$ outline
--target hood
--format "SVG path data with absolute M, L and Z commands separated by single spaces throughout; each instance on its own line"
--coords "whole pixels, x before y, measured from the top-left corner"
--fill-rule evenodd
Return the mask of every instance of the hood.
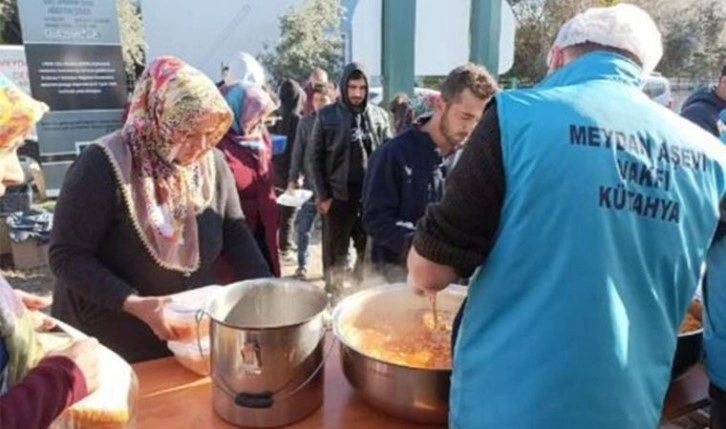
M 726 101 L 716 96 L 715 91 L 715 87 L 711 87 L 703 88 L 697 91 L 690 96 L 684 103 L 682 107 L 682 110 L 691 105 L 691 104 L 702 103 L 708 104 L 713 106 L 718 110 L 726 109 Z
M 362 63 L 352 62 L 345 67 L 340 82 L 339 90 L 340 92 L 340 99 L 345 106 L 352 110 L 347 92 L 348 82 L 350 79 L 350 75 L 355 71 L 360 71 L 363 75 L 368 85 L 370 84 L 369 75 Z M 360 110 L 366 110 L 368 99 L 368 93 L 367 93 L 362 106 Z M 369 87 L 367 92 L 371 91 Z
M 302 109 L 305 97 L 301 86 L 293 79 L 285 79 L 282 83 L 279 90 L 279 97 L 281 110 L 283 111 L 300 113 Z

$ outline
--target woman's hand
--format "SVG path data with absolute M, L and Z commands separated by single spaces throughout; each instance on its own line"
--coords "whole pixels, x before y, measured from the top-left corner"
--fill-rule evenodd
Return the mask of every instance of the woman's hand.
M 99 357 L 98 352 L 99 344 L 97 340 L 93 338 L 81 340 L 75 342 L 67 348 L 59 351 L 52 352 L 47 356 L 62 356 L 71 360 L 80 370 L 84 378 L 88 394 L 92 393 L 98 388 L 99 362 Z
M 52 303 L 52 297 L 48 296 L 40 296 L 28 293 L 18 289 L 15 289 L 14 291 L 25 307 L 32 311 L 39 310 L 49 307 Z
M 34 322 L 35 330 L 40 332 L 52 329 L 56 326 L 56 321 L 39 311 L 48 307 L 52 304 L 52 297 L 48 296 L 40 296 L 28 293 L 19 289 L 15 289 L 14 292 L 23 305 L 31 312 Z
M 165 318 L 162 311 L 164 304 L 169 301 L 169 297 L 140 297 L 136 295 L 131 295 L 125 301 L 123 307 L 124 311 L 136 317 L 145 323 L 161 341 L 178 340 L 179 336 Z

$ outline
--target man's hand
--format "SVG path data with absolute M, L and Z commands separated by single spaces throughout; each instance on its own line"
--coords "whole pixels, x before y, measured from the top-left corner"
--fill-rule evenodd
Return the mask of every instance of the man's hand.
M 433 262 L 419 255 L 414 246 L 412 246 L 409 252 L 407 260 L 408 275 L 407 280 L 408 285 L 418 294 L 425 294 L 429 295 L 434 294 L 444 289 L 456 281 L 459 277 L 454 268 Z
M 90 338 L 77 341 L 67 348 L 59 351 L 49 353 L 49 356 L 62 356 L 68 358 L 79 368 L 84 377 L 87 391 L 89 394 L 95 391 L 98 387 L 99 358 L 98 351 L 99 344 L 96 339 Z
M 291 181 L 288 183 L 287 190 L 289 192 L 291 192 L 295 190 L 299 189 L 299 185 L 297 181 Z
M 318 199 L 318 200 L 316 204 L 318 212 L 322 215 L 327 215 L 330 209 L 332 202 L 332 198 L 331 198 L 324 200 Z

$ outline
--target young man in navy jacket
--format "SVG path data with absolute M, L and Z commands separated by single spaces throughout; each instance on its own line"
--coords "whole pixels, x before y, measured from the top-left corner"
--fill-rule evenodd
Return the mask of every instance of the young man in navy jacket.
M 419 118 L 413 126 L 376 150 L 371 157 L 363 188 L 363 226 L 371 241 L 371 258 L 377 270 L 390 281 L 405 281 L 405 260 L 417 222 L 424 215 L 427 204 L 439 201 L 443 193 L 443 184 L 449 165 L 447 159 L 461 147 L 480 119 L 485 105 L 497 90 L 496 80 L 482 67 L 468 63 L 451 71 L 442 85 L 440 98 L 436 101 L 434 114 Z

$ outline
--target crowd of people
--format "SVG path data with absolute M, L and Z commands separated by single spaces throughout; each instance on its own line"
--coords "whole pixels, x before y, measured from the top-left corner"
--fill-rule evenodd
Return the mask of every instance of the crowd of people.
M 722 216 L 726 191 L 726 66 L 717 85 L 699 92 L 684 104 L 683 117 L 649 99 L 640 89 L 663 55 L 661 36 L 654 21 L 638 7 L 624 4 L 587 10 L 563 24 L 548 55 L 549 75 L 532 89 L 502 91 L 484 67 L 468 63 L 451 70 L 424 115 L 404 96 L 395 96 L 389 112 L 369 102 L 370 77 L 362 63 L 347 64 L 338 85 L 332 85 L 323 69 L 315 69 L 303 85 L 285 78 L 274 93 L 262 67 L 248 53 L 234 57 L 218 83 L 177 58 L 163 56 L 151 62 L 138 81 L 122 128 L 85 148 L 67 174 L 54 214 L 49 263 L 56 279 L 51 314 L 95 338 L 44 357 L 37 345 L 33 311 L 49 303 L 0 283 L 0 426 L 9 429 L 46 428 L 63 409 L 95 390 L 97 365 L 93 352 L 99 342 L 133 363 L 169 355 L 165 342 L 179 337 L 160 310 L 170 295 L 210 284 L 281 276 L 281 265 L 297 244 L 296 277 L 306 279 L 310 262 L 309 245 L 317 217 L 321 217 L 325 288 L 336 301 L 347 280 L 362 281 L 369 265 L 389 282 L 406 281 L 418 293 L 431 295 L 464 278 L 470 290 L 455 323 L 450 420 L 451 428 L 653 428 L 658 425 L 669 380 L 678 326 L 703 277 L 706 368 L 711 381 L 711 429 L 726 429 L 726 222 Z M 25 135 L 48 109 L 0 76 L 0 190 L 23 179 L 16 153 Z M 310 190 L 314 195 L 297 209 L 277 206 L 278 195 L 300 189 Z M 273 139 L 285 138 L 285 149 L 276 154 Z

